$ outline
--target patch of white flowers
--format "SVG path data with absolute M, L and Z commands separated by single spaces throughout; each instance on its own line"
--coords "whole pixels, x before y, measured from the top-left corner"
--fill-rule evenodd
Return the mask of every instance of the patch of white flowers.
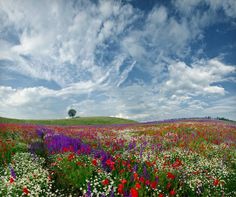
M 41 166 L 46 162 L 43 158 L 39 158 L 29 153 L 17 153 L 13 156 L 11 165 L 14 172 L 14 177 L 12 173 L 9 168 L 6 168 L 4 172 L 1 174 L 0 181 L 1 182 L 0 187 L 0 196 L 22 196 L 26 195 L 31 196 L 59 196 L 58 192 L 51 193 L 52 186 L 52 182 L 49 177 L 49 172 Z
M 181 176 L 184 181 L 191 189 L 199 194 L 202 192 L 199 188 L 204 189 L 204 193 L 211 193 L 211 191 L 218 192 L 219 195 L 224 193 L 226 197 L 232 195 L 224 192 L 224 188 L 225 180 L 229 179 L 230 176 L 235 176 L 235 173 L 222 162 L 222 158 L 218 158 L 218 154 L 216 154 L 210 158 L 201 155 L 197 153 L 187 151 L 177 148 L 170 151 L 165 151 L 160 153 L 158 162 L 156 164 L 159 169 L 162 167 L 164 160 L 160 158 L 167 157 L 172 158 L 177 156 L 183 163 L 179 169 Z M 214 186 L 214 181 L 219 179 L 219 183 Z M 173 167 L 169 166 L 170 170 Z
M 115 192 L 117 188 L 115 185 L 115 178 L 111 176 L 111 173 L 101 172 L 103 173 L 100 173 L 94 177 L 90 178 L 91 179 L 86 180 L 86 184 L 83 184 L 83 185 L 80 189 L 83 194 L 85 197 L 88 192 L 88 185 L 90 185 L 91 189 L 90 197 L 91 195 L 92 197 L 109 196 L 112 192 L 116 193 Z M 108 184 L 105 185 L 101 183 L 106 179 L 108 180 Z

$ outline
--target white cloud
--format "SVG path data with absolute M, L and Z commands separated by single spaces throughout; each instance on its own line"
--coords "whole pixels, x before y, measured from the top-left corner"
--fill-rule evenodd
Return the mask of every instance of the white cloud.
M 136 20 L 137 16 L 134 12 L 132 6 L 114 1 L 101 1 L 97 4 L 87 1 L 82 0 L 77 2 L 78 5 L 74 6 L 72 2 L 58 1 L 53 2 L 43 1 L 34 4 L 30 1 L 17 2 L 13 1 L 1 1 L 0 13 L 7 15 L 4 29 L 9 28 L 13 26 L 19 37 L 19 43 L 12 45 L 3 40 L 5 44 L 0 47 L 0 51 L 9 51 L 0 54 L 1 59 L 7 59 L 13 62 L 9 69 L 16 71 L 22 74 L 36 78 L 54 81 L 61 86 L 64 87 L 71 83 L 75 83 L 87 80 L 83 73 L 87 72 L 91 77 L 96 79 L 104 76 L 108 71 L 102 67 L 105 65 L 99 65 L 95 60 L 95 54 L 98 46 L 105 46 L 104 42 L 108 39 L 116 39 L 132 21 Z M 73 72 L 68 64 L 71 64 L 75 67 Z
M 124 52 L 129 54 L 132 58 L 139 60 L 142 59 L 145 52 L 145 49 L 144 49 L 139 41 L 139 35 L 137 35 L 136 37 L 135 32 L 132 32 L 130 36 L 124 38 L 123 42 L 122 40 L 122 45 Z
M 227 76 L 235 71 L 235 67 L 224 63 L 219 59 L 200 59 L 196 57 L 195 62 L 189 64 L 185 63 L 192 51 L 191 42 L 201 40 L 204 36 L 204 29 L 207 25 L 217 23 L 216 12 L 222 8 L 228 17 L 235 17 L 235 1 L 187 0 L 171 2 L 176 5 L 177 11 L 181 12 L 180 16 L 172 15 L 171 10 L 164 6 L 155 6 L 148 14 L 130 4 L 119 1 L 111 1 L 101 0 L 96 3 L 92 1 L 78 0 L 75 4 L 71 1 L 16 1 L 10 0 L 8 1 L 0 1 L 0 20 L 1 24 L 0 31 L 0 60 L 8 60 L 7 69 L 25 76 L 57 83 L 61 89 L 55 90 L 42 86 L 17 88 L 0 86 L 0 115 L 16 117 L 30 117 L 38 110 L 38 117 L 57 117 L 66 112 L 62 111 L 72 104 L 78 108 L 80 115 L 108 115 L 120 117 L 127 117 L 139 120 L 162 119 L 170 117 L 182 117 L 186 115 L 193 116 L 201 109 L 208 107 L 204 113 L 213 114 L 214 110 L 225 109 L 222 113 L 226 113 L 229 105 L 221 103 L 216 105 L 218 109 L 204 101 L 206 97 L 217 98 L 227 96 L 227 90 L 218 83 L 229 80 L 234 81 L 234 77 Z M 202 12 L 194 9 L 204 2 L 210 6 L 209 10 Z M 199 49 L 202 55 L 205 50 Z M 131 73 L 136 76 L 130 79 Z M 90 95 L 96 94 L 99 99 Z
M 0 59 L 12 59 L 12 55 L 9 51 L 11 48 L 13 44 L 12 44 L 5 40 L 1 39 L 0 40 L 0 47 L 1 45 L 0 50 Z
M 217 94 L 224 95 L 225 93 L 224 88 L 213 84 L 213 83 L 220 82 L 224 79 L 226 75 L 235 72 L 235 67 L 223 64 L 223 63 L 216 59 L 211 59 L 207 61 L 203 60 L 199 62 L 195 62 L 191 67 L 186 65 L 184 62 L 178 62 L 170 66 L 169 71 L 169 78 L 164 84 L 162 91 L 167 93 L 172 92 L 180 94 L 194 95 Z
M 236 17 L 236 2 L 233 0 L 223 0 L 225 1 L 219 0 L 177 0 L 172 2 L 175 4 L 176 8 L 177 9 L 186 14 L 190 15 L 193 10 L 198 6 L 203 6 L 203 5 L 208 7 L 208 11 L 211 12 L 215 12 L 220 10 L 221 9 L 223 10 L 226 16 L 232 17 Z
M 151 23 L 154 21 L 155 21 L 157 25 L 161 25 L 161 24 L 165 23 L 168 17 L 168 13 L 166 8 L 163 6 L 159 6 L 161 7 L 156 7 L 150 12 L 148 16 L 147 21 Z

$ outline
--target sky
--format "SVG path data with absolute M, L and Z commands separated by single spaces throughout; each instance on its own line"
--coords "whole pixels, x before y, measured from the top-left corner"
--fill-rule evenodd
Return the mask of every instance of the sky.
M 177 118 L 192 117 L 223 117 L 236 120 L 236 0 L 230 0 L 106 0 L 80 0 L 76 1 L 66 0 L 19 1 L 11 0 L 0 0 L 0 116 L 13 118 L 36 119 L 44 119 L 65 118 L 70 107 L 76 109 L 78 116 L 110 116 L 133 119 L 139 121 L 150 121 Z

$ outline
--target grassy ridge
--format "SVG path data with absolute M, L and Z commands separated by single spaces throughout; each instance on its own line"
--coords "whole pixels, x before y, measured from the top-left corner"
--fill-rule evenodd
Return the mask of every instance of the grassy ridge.
M 85 117 L 69 119 L 61 119 L 43 120 L 34 120 L 16 119 L 6 118 L 0 117 L 0 123 L 26 123 L 35 124 L 54 125 L 95 125 L 114 124 L 122 124 L 135 123 L 135 121 L 127 119 L 118 118 L 112 117 Z

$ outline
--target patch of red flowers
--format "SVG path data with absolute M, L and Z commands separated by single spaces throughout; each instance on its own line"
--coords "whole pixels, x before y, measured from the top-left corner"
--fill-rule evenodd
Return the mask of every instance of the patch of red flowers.
M 170 172 L 167 173 L 167 178 L 172 179 L 172 180 L 175 179 L 175 175 Z
M 138 183 L 137 184 L 136 182 L 135 187 L 138 191 L 141 187 L 142 186 Z
M 138 174 L 136 172 L 132 175 L 134 176 L 134 180 L 137 181 L 138 179 Z
M 95 167 L 96 166 L 98 165 L 97 161 L 98 160 L 94 159 L 93 158 L 92 163 Z
M 181 166 L 182 164 L 182 162 L 178 159 L 176 159 L 174 163 L 172 165 L 173 168 L 177 168 Z
M 144 177 L 140 177 L 140 179 L 139 179 L 141 183 L 144 183 L 145 181 Z
M 124 191 L 124 184 L 119 184 L 118 187 L 118 193 L 121 195 L 123 195 Z
M 60 157 L 58 157 L 57 160 L 59 161 L 64 160 Z
M 14 178 L 12 176 L 9 181 L 11 183 L 15 182 L 14 181 Z
M 114 167 L 115 163 L 116 162 L 114 162 L 110 159 L 109 158 L 106 162 L 106 163 L 112 170 L 116 169 Z
M 173 188 L 170 192 L 171 197 L 172 196 L 176 194 L 175 190 Z
M 102 184 L 105 186 L 109 184 L 109 180 L 107 179 L 106 179 L 102 181 Z
M 213 183 L 214 186 L 217 186 L 220 182 L 220 180 L 219 179 L 215 179 Z
M 153 189 L 156 189 L 157 185 L 157 183 L 158 182 L 154 181 L 150 183 L 150 187 Z
M 127 183 L 127 180 L 126 179 L 122 179 L 121 182 L 123 184 Z
M 138 192 L 135 188 L 131 188 L 130 191 L 130 193 L 131 197 L 138 197 Z
M 28 189 L 26 188 L 28 187 L 24 187 L 23 190 L 22 190 L 25 195 L 28 195 L 30 193 Z
M 166 186 L 167 189 L 170 189 L 171 185 L 170 181 Z
M 72 154 L 69 154 L 67 159 L 69 160 L 67 161 L 70 161 L 74 159 L 75 157 L 74 153 L 70 153 Z

